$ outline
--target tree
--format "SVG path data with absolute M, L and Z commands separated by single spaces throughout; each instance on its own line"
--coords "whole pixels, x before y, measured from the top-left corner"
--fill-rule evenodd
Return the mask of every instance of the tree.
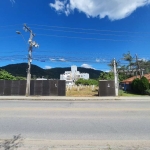
M 11 74 L 4 70 L 0 70 L 0 80 L 16 80 L 16 78 L 12 75 Z
M 4 70 L 0 70 L 0 80 L 25 80 L 25 78 L 23 77 L 16 76 L 18 77 L 16 77 L 12 75 L 6 71 Z
M 131 76 L 129 76 L 124 73 L 118 73 L 119 82 L 120 81 L 122 81 L 130 77 Z
M 133 58 L 130 53 L 129 51 L 127 54 L 123 54 L 123 60 L 128 61 L 129 65 L 128 66 L 131 71 L 132 68 L 131 67 L 134 63 L 133 62 Z
M 147 73 L 145 74 L 150 73 L 150 61 L 146 61 L 148 60 L 140 59 L 142 60 L 138 60 L 139 64 L 141 69 L 144 69 L 144 73 Z
M 111 72 L 106 73 L 108 72 L 104 72 L 100 74 L 99 79 L 100 80 L 114 80 L 114 74 L 115 73 Z
M 84 79 L 80 78 L 82 79 L 78 79 L 75 83 L 77 85 L 81 85 L 79 84 L 84 85 L 96 85 L 97 86 L 98 85 L 98 81 L 93 79 L 87 79 L 89 80 Z
M 141 79 L 137 78 L 133 80 L 131 84 L 131 87 L 133 91 L 134 92 L 138 94 L 140 94 L 139 84 L 140 80 Z

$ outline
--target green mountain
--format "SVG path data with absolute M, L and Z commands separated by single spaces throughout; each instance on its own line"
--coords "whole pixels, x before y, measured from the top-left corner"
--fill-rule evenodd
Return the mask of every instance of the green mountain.
M 60 74 L 62 74 L 66 71 L 70 71 L 71 69 L 71 67 L 63 68 L 57 68 L 47 69 L 43 69 L 37 66 L 32 64 L 31 67 L 31 72 L 32 78 L 36 78 L 44 76 L 45 78 L 54 79 L 60 79 Z M 0 67 L 0 69 L 3 69 L 10 73 L 14 76 L 19 76 L 26 77 L 27 73 L 28 64 L 26 63 L 21 63 L 19 64 L 11 64 L 6 66 Z M 97 79 L 100 75 L 100 74 L 102 71 L 91 69 L 84 68 L 80 67 L 78 67 L 77 70 L 81 72 L 79 73 L 89 73 L 91 79 Z

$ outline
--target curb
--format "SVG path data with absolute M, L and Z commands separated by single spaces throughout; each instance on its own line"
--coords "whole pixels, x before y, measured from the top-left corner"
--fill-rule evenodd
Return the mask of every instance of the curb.
M 16 96 L 0 96 L 0 100 L 32 100 L 36 101 L 34 100 L 41 101 L 107 101 L 109 100 L 113 101 L 111 100 L 116 101 L 121 100 L 126 101 L 131 100 L 129 101 L 134 100 L 141 100 L 139 101 L 146 100 L 150 100 L 150 97 L 146 96 L 147 97 L 98 97 L 100 98 L 92 97 L 63 97 L 65 96 L 61 97 L 52 97 L 46 96 L 48 97 L 44 96 L 46 97 L 41 96 L 40 98 L 40 96 L 34 97 L 17 96 Z

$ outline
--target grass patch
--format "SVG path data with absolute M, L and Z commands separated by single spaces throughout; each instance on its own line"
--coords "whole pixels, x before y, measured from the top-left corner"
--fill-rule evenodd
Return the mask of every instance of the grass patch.
M 99 87 L 94 87 L 94 88 L 93 90 L 92 86 L 85 86 L 79 87 L 81 86 L 76 87 L 78 86 L 74 86 L 72 87 L 68 87 L 66 91 L 66 96 L 75 97 L 91 97 L 98 96 L 98 93 Z M 148 96 L 146 95 L 140 95 L 132 93 L 127 91 L 119 90 L 119 96 L 133 97 L 136 96 Z
M 91 86 L 87 86 L 83 87 L 76 87 L 68 88 L 66 92 L 66 96 L 70 96 L 81 97 L 87 97 L 98 96 L 98 87 L 96 87 L 93 89 L 92 90 Z
M 129 97 L 134 96 L 148 96 L 146 95 L 134 94 L 134 93 L 127 91 L 119 90 L 119 96 L 131 96 Z

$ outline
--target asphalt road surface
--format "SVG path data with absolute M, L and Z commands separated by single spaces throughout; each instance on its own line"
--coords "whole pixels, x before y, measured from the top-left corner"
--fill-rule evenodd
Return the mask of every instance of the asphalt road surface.
M 0 101 L 0 139 L 6 139 L 11 138 L 15 135 L 21 134 L 22 137 L 26 139 L 44 141 L 49 140 L 58 141 L 123 141 L 144 141 L 148 143 L 150 142 L 150 101 L 146 100 L 133 101 L 95 101 L 79 102 L 65 101 L 67 102 L 47 101 Z

